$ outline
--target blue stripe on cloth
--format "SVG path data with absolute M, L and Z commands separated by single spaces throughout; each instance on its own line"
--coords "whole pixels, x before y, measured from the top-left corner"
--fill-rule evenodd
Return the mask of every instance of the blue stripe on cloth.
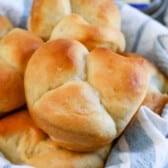
M 165 164 L 163 168 L 168 168 L 168 160 L 166 164 Z
M 120 168 L 120 165 L 122 162 L 119 156 L 119 153 L 121 153 L 121 151 L 119 147 L 119 146 L 118 142 L 113 148 L 111 153 L 110 154 L 108 158 L 110 159 L 107 161 L 106 167 L 110 166 L 109 167 L 114 165 L 118 166 L 115 168 Z
M 142 127 L 139 121 L 136 119 L 132 125 L 130 125 L 129 129 L 125 134 L 125 138 L 128 144 L 130 151 L 131 168 L 155 168 L 154 163 L 155 165 L 155 151 L 153 142 Z
M 168 37 L 167 33 L 166 35 L 161 35 L 157 37 L 157 42 L 159 42 L 160 46 L 165 50 L 167 51 L 167 48 L 164 46 L 168 44 L 163 44 L 162 38 L 166 38 L 164 37 L 168 38 Z
M 6 165 L 2 167 L 4 168 L 11 168 L 13 167 L 9 164 Z
M 32 3 L 32 0 L 23 0 L 23 3 L 24 7 L 23 12 L 19 25 L 19 27 L 24 28 L 26 28 L 27 24 L 27 19 L 29 15 Z
M 141 37 L 146 26 L 149 22 L 150 20 L 151 22 L 151 18 L 150 18 L 146 20 L 139 28 L 136 34 L 135 40 L 132 50 L 132 52 L 136 52 L 140 41 Z
M 150 6 L 150 4 L 146 3 L 139 4 L 133 3 L 129 3 L 130 5 L 131 6 L 136 8 L 140 10 L 144 9 L 148 9 Z

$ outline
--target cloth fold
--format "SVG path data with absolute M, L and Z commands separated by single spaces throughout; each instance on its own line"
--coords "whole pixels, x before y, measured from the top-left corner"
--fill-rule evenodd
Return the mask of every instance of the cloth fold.
M 163 110 L 162 115 L 163 116 L 159 116 L 152 111 L 148 107 L 142 106 L 134 121 L 129 125 L 121 137 L 116 141 L 114 146 L 108 158 L 105 168 L 168 168 L 168 111 L 168 103 Z M 126 51 L 136 52 L 142 55 L 151 61 L 163 71 L 167 76 L 168 74 L 168 29 L 159 23 L 153 20 L 139 11 L 119 1 L 116 1 L 121 13 L 122 17 L 122 30 L 126 38 Z M 32 4 L 32 0 L 19 0 L 15 1 L 9 0 L 0 1 L 0 14 L 6 15 L 12 22 L 15 26 L 20 27 L 26 27 L 27 19 Z M 29 168 L 26 166 L 17 166 L 12 164 L 8 161 L 4 159 L 4 157 L 0 156 L 0 168 Z
M 135 120 L 129 126 L 113 148 L 113 149 L 110 155 L 106 164 L 106 168 L 142 168 L 163 168 L 167 166 L 168 166 L 168 151 L 168 118 L 166 117 L 168 114 L 168 107 L 167 105 L 164 109 L 164 114 L 162 118 L 148 108 L 144 106 L 142 106 Z

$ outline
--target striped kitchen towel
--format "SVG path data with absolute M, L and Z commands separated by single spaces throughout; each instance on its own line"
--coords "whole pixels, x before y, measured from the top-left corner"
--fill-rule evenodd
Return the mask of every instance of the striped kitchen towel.
M 114 146 L 111 151 L 106 164 L 105 168 L 168 168 L 168 105 L 163 109 L 162 116 L 159 116 L 152 111 L 148 108 L 144 106 L 141 107 L 134 121 L 129 126 L 125 131 L 123 135 L 116 141 Z M 151 61 L 163 71 L 167 76 L 168 74 L 168 29 L 159 23 L 157 22 L 133 8 L 121 2 L 117 1 L 116 2 L 118 5 L 122 15 L 122 30 L 126 38 L 126 51 L 132 51 L 138 53 L 142 55 Z M 11 0 L 6 0 L 4 1 L 0 1 L 0 14 L 6 15 L 13 23 L 16 26 L 22 27 L 26 27 L 26 23 L 29 13 L 31 6 L 32 0 L 19 0 L 15 1 Z M 8 161 L 4 159 L 4 157 L 0 156 L 0 168 L 28 168 L 25 166 L 19 166 L 13 165 Z
M 111 152 L 106 164 L 106 168 L 168 168 L 168 112 L 168 106 L 164 107 L 163 113 L 161 117 L 159 116 L 148 108 L 144 106 L 142 106 L 134 122 L 129 125 L 129 126 L 114 146 Z

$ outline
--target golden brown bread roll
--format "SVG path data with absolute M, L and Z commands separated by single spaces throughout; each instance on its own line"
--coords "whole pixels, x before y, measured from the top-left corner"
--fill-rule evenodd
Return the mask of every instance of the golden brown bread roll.
M 149 74 L 149 84 L 148 91 L 142 104 L 147 106 L 152 110 L 160 115 L 163 109 L 163 108 L 168 101 L 168 79 L 158 68 L 151 64 L 152 63 L 147 62 L 147 64 L 149 68 L 148 70 Z
M 143 57 L 138 54 L 134 53 L 124 53 L 124 55 L 129 57 L 133 57 L 137 59 L 144 60 L 146 65 L 146 67 L 148 71 L 148 75 L 149 81 L 148 90 L 146 95 L 142 103 L 142 105 L 144 105 L 148 107 L 155 112 L 159 114 L 161 114 L 163 108 L 168 101 L 168 94 L 167 96 L 168 90 L 168 78 L 155 66 Z
M 163 109 L 168 102 L 168 95 L 165 93 L 148 92 L 146 96 L 145 97 L 144 102 L 143 100 L 142 105 L 144 105 L 148 107 L 154 112 L 160 115 L 161 115 Z
M 89 53 L 83 45 L 77 41 L 61 39 L 48 42 L 35 52 L 29 62 L 25 74 L 25 91 L 29 109 L 31 115 L 38 126 L 47 133 L 62 147 L 75 151 L 91 151 L 111 142 L 116 136 L 116 130 L 118 135 L 122 132 L 142 102 L 146 93 L 148 84 L 146 70 L 142 60 L 131 58 L 126 58 L 120 55 L 113 53 L 110 49 L 98 48 Z
M 135 58 L 127 58 L 121 55 L 112 52 L 111 50 L 103 48 L 99 48 L 92 51 L 88 58 L 87 63 L 87 67 L 88 81 L 95 89 L 99 91 L 102 103 L 105 107 L 114 120 L 117 128 L 117 136 L 119 136 L 125 128 L 129 122 L 143 100 L 146 94 L 147 88 L 148 86 L 147 71 L 144 60 L 140 60 Z
M 108 154 L 110 149 L 110 145 L 104 147 L 94 152 L 90 153 L 77 153 L 68 151 L 57 146 L 57 144 L 47 137 L 47 135 L 37 128 L 31 119 L 26 109 L 15 113 L 7 116 L 0 120 L 0 151 L 4 153 L 7 158 L 11 161 L 16 164 L 27 164 L 33 166 L 37 168 L 58 168 L 56 167 L 63 168 L 103 168 L 104 166 L 104 162 Z
M 32 5 L 32 9 L 31 9 L 29 18 L 28 19 L 28 30 L 29 30 L 35 34 L 47 40 L 49 37 L 54 27 L 62 17 L 71 13 L 71 9 L 70 0 L 34 0 Z
M 50 36 L 51 32 L 54 27 L 59 21 L 63 16 L 68 15 L 72 13 L 76 13 L 80 15 L 86 20 L 94 25 L 109 26 L 114 27 L 118 29 L 120 29 L 121 23 L 121 17 L 118 9 L 114 2 L 110 0 L 77 0 L 49 0 L 51 1 L 45 0 L 34 0 L 33 3 L 28 23 L 28 29 L 30 30 L 41 37 L 45 38 L 46 40 Z
M 4 16 L 0 15 L 0 39 L 2 39 L 13 27 L 12 23 L 8 20 L 9 19 Z
M 109 26 L 114 27 L 118 29 L 120 29 L 121 25 L 121 18 L 120 13 L 114 1 L 112 0 L 71 0 L 71 9 L 73 13 L 76 13 L 80 15 L 86 20 L 94 25 Z
M 25 163 L 25 160 L 31 156 L 35 147 L 39 142 L 39 141 L 47 139 L 46 138 L 46 134 L 45 134 L 38 128 L 35 125 L 31 119 L 26 109 L 18 112 L 10 114 L 0 119 L 0 150 L 12 163 L 21 164 Z
M 76 151 L 91 151 L 110 143 L 115 136 L 116 132 L 115 125 L 112 119 L 101 104 L 98 94 L 85 80 L 86 79 L 85 68 L 85 64 L 86 56 L 89 54 L 87 50 L 83 45 L 76 41 L 66 40 L 60 40 L 47 43 L 36 52 L 27 67 L 25 75 L 25 90 L 28 104 L 31 115 L 39 127 L 48 133 L 52 137 L 53 137 L 58 144 L 69 149 Z
M 121 18 L 120 13 L 115 3 L 111 0 L 67 0 L 34 0 L 31 11 L 28 23 L 28 30 L 29 30 L 46 40 L 48 40 L 52 32 L 51 40 L 52 39 L 56 39 L 60 37 L 63 38 L 70 38 L 74 39 L 79 40 L 79 36 L 81 42 L 85 42 L 86 46 L 90 49 L 94 48 L 97 46 L 103 45 L 111 48 L 115 51 L 123 51 L 125 48 L 125 40 L 123 35 L 120 31 L 121 25 Z M 66 18 L 63 16 L 67 16 L 73 13 L 78 14 L 82 18 L 76 18 L 73 15 Z M 52 34 L 53 28 L 54 32 Z
M 25 103 L 24 89 L 23 86 L 23 79 L 20 75 L 17 70 L 10 66 L 0 58 L 0 115 L 3 115 L 1 114 L 6 113 L 14 109 L 19 107 Z
M 92 25 L 87 22 L 79 15 L 75 14 L 71 14 L 62 18 L 54 28 L 51 34 L 50 40 L 62 38 L 73 39 L 80 41 L 82 43 L 90 50 L 94 49 L 96 47 L 103 47 L 110 48 L 114 51 L 123 51 L 125 47 L 125 40 L 123 34 L 115 28 L 113 28 L 109 26 L 103 26 L 103 29 L 99 26 Z
M 25 100 L 23 84 L 23 77 L 26 65 L 33 52 L 43 43 L 42 40 L 31 33 L 21 29 L 15 28 L 6 35 L 0 42 L 0 101 L 0 116 L 2 113 L 6 113 L 17 108 L 21 106 L 25 103 Z

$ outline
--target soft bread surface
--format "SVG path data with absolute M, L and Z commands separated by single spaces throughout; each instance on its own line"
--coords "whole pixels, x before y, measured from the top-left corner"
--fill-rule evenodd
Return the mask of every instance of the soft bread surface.
M 28 29 L 39 36 L 46 40 L 50 39 L 67 38 L 75 39 L 85 43 L 86 46 L 90 49 L 94 48 L 98 46 L 103 45 L 116 51 L 123 51 L 125 48 L 125 40 L 123 35 L 120 30 L 121 26 L 121 18 L 120 13 L 115 3 L 111 0 L 49 0 L 51 1 L 45 0 L 34 0 L 29 18 L 28 25 Z M 77 14 L 81 19 L 76 18 L 73 14 Z M 83 34 L 80 36 L 81 31 Z M 70 17 L 64 17 L 68 15 Z
M 10 66 L 0 58 L 0 114 L 9 112 L 14 109 L 18 107 L 19 107 L 25 103 L 24 89 L 23 86 L 23 79 L 20 75 L 17 70 Z
M 25 87 L 26 97 L 31 115 L 38 126 L 47 133 L 62 147 L 75 151 L 91 151 L 111 142 L 116 136 L 120 135 L 138 108 L 146 93 L 148 84 L 146 70 L 144 66 L 144 62 L 138 59 L 130 59 L 114 53 L 110 49 L 100 48 L 96 49 L 90 53 L 87 50 L 82 44 L 74 40 L 69 40 L 62 39 L 48 42 L 35 52 L 29 62 L 25 74 Z
M 0 15 L 0 39 L 2 39 L 13 27 L 12 23 L 8 20 L 8 18 L 2 15 Z
M 94 25 L 109 26 L 114 27 L 120 29 L 121 25 L 121 18 L 120 13 L 114 1 L 104 0 L 71 0 L 71 6 L 72 12 L 76 13 L 82 16 L 83 16 L 83 18 Z
M 27 164 L 33 166 L 37 168 L 47 168 L 45 167 L 54 168 L 58 167 L 61 168 L 100 168 L 104 168 L 104 162 L 108 154 L 110 149 L 110 145 L 104 147 L 94 152 L 90 153 L 81 153 L 71 152 L 61 148 L 57 146 L 57 144 L 48 138 L 49 137 L 38 128 L 36 126 L 30 117 L 27 110 L 23 110 L 5 117 L 2 119 L 0 119 L 0 150 L 5 154 L 8 159 L 14 163 L 19 164 Z
M 75 151 L 91 151 L 111 142 L 111 140 L 115 137 L 116 131 L 114 122 L 110 116 L 102 106 L 97 92 L 85 81 L 86 77 L 85 70 L 86 58 L 89 53 L 85 47 L 77 41 L 63 40 L 58 40 L 56 41 L 48 42 L 36 52 L 28 65 L 25 75 L 25 89 L 28 105 L 31 115 L 39 127 L 52 136 L 59 145 Z
M 103 29 L 99 26 L 92 25 L 83 19 L 80 15 L 72 14 L 62 18 L 59 23 L 55 26 L 51 34 L 50 40 L 62 38 L 73 39 L 80 41 L 82 43 L 90 50 L 94 49 L 96 47 L 103 47 L 110 48 L 114 51 L 121 50 L 119 51 L 123 51 L 125 47 L 125 40 L 123 34 L 115 28 L 113 28 L 109 26 L 103 26 Z
M 137 59 L 139 59 L 145 61 L 146 67 L 148 71 L 148 78 L 149 82 L 148 89 L 147 93 L 142 103 L 142 105 L 144 105 L 148 107 L 153 111 L 159 114 L 161 114 L 163 108 L 168 101 L 168 78 L 155 66 L 147 60 L 141 56 L 135 53 L 124 53 L 125 56 L 129 57 L 133 57 Z
M 39 141 L 44 139 L 46 138 L 46 134 L 45 134 L 37 128 L 31 119 L 27 111 L 28 110 L 23 110 L 12 114 L 10 114 L 0 119 L 0 150 L 12 163 L 19 164 L 23 164 L 31 155 L 34 151 L 33 151 L 35 147 L 39 142 Z
M 42 40 L 31 33 L 21 29 L 16 28 L 12 30 L 0 41 L 0 101 L 0 114 L 9 112 L 21 106 L 25 103 L 25 100 L 23 84 L 23 79 L 25 68 L 29 59 L 35 50 L 43 43 Z
M 106 107 L 107 110 L 114 120 L 117 128 L 117 136 L 120 135 L 129 122 L 132 117 L 135 113 L 145 96 L 147 89 L 148 83 L 147 74 L 147 70 L 145 66 L 145 61 L 140 59 L 132 58 L 127 58 L 121 55 L 114 53 L 110 50 L 103 48 L 97 48 L 91 52 L 88 58 L 87 63 L 88 82 L 97 90 L 99 91 L 101 99 L 102 104 Z
M 47 39 L 50 35 L 52 30 L 62 17 L 69 14 L 74 13 L 81 15 L 85 20 L 94 25 L 109 26 L 114 27 L 120 29 L 121 23 L 121 17 L 118 9 L 114 2 L 110 0 L 49 0 L 51 1 L 45 0 L 34 0 L 33 2 L 32 9 L 30 15 L 28 24 L 28 28 L 35 33 Z

